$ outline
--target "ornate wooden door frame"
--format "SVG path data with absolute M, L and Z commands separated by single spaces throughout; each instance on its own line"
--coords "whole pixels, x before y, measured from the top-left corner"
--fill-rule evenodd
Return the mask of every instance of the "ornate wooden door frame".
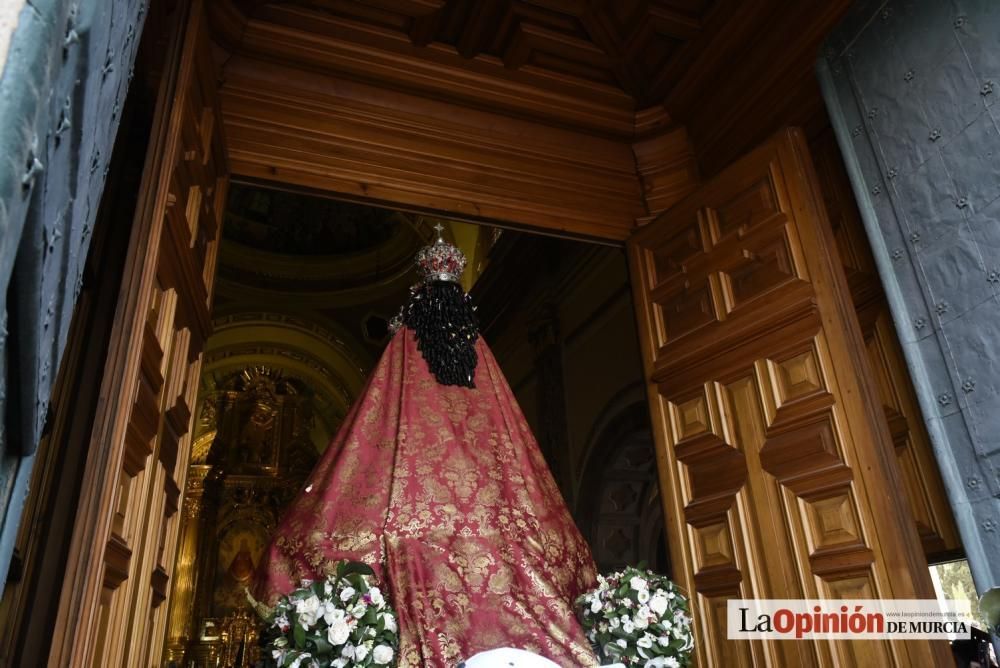
M 216 95 L 217 87 L 202 0 L 178 3 L 176 22 L 167 52 L 121 288 L 102 384 L 49 659 L 49 665 L 70 666 L 150 665 L 161 660 L 167 610 L 166 599 L 173 567 L 179 521 L 178 502 L 187 470 L 190 422 L 199 381 L 202 347 L 211 329 L 209 316 L 219 232 L 227 182 L 226 156 Z
M 787 129 L 726 169 L 634 235 L 629 244 L 630 259 L 675 576 L 693 597 L 699 665 L 943 665 L 948 659 L 946 644 L 927 642 L 742 642 L 726 640 L 725 615 L 727 598 L 934 598 L 915 527 L 901 492 L 892 444 L 865 358 L 864 347 L 801 132 Z
M 930 597 L 931 591 L 916 532 L 900 495 L 890 442 L 849 300 L 802 139 L 796 131 L 786 131 L 737 162 L 633 235 L 629 251 L 675 575 L 694 597 L 701 665 L 735 662 L 787 665 L 831 665 L 860 657 L 902 665 L 932 665 L 944 650 L 930 643 L 849 645 L 796 643 L 744 645 L 725 641 L 718 613 L 727 596 Z M 167 58 L 119 305 L 119 324 L 113 335 L 101 393 L 105 407 L 97 415 L 50 661 L 57 665 L 121 665 L 159 657 L 176 539 L 178 495 L 185 483 L 189 425 L 208 320 L 218 229 L 224 204 L 226 157 L 201 0 L 193 0 Z M 340 190 L 338 182 L 316 177 L 315 186 Z M 572 209 L 553 203 L 571 220 Z M 603 233 L 592 225 L 576 232 Z

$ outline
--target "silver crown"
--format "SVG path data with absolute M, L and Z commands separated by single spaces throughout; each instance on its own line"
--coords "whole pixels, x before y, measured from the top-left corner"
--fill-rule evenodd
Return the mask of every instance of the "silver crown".
M 422 282 L 445 281 L 460 283 L 467 261 L 461 250 L 444 240 L 442 234 L 444 228 L 439 222 L 434 227 L 438 234 L 437 240 L 432 244 L 423 248 L 416 254 L 415 263 Z

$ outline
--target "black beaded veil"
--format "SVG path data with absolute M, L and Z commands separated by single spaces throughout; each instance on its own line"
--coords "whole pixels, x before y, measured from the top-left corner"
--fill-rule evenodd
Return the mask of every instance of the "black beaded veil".
M 442 227 L 437 225 L 438 237 L 435 243 L 423 249 L 417 254 L 416 263 L 421 282 L 412 287 L 409 299 L 393 322 L 393 331 L 404 325 L 413 331 L 420 351 L 437 381 L 442 384 L 473 388 L 478 360 L 476 345 L 479 335 L 478 321 L 470 298 L 459 282 L 466 262 L 461 250 L 444 241 L 441 235 Z

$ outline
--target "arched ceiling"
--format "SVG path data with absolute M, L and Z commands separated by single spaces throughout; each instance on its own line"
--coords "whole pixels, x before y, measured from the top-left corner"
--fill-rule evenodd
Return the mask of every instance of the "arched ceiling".
M 469 289 L 481 269 L 482 244 L 493 238 L 493 232 L 480 237 L 482 227 L 333 199 L 321 194 L 288 190 L 261 184 L 235 183 L 231 188 L 224 224 L 216 286 L 218 303 L 232 310 L 234 304 L 272 304 L 322 312 L 351 331 L 360 332 L 359 322 L 344 321 L 353 310 L 362 309 L 361 319 L 371 314 L 390 315 L 396 312 L 416 278 L 413 269 L 414 253 L 437 236 L 433 226 L 443 222 L 445 238 L 463 249 L 470 262 L 465 284 Z
M 238 183 L 232 186 L 224 222 L 218 274 L 219 294 L 236 298 L 252 296 L 256 299 L 281 296 L 284 303 L 299 296 L 311 295 L 319 298 L 318 304 L 327 307 L 347 302 L 374 301 L 388 295 L 396 295 L 412 281 L 411 269 L 413 256 L 424 241 L 412 218 L 395 211 L 335 200 L 325 197 Z
M 231 377 L 247 368 L 262 367 L 280 371 L 284 377 L 301 382 L 310 391 L 316 422 L 313 431 L 313 443 L 321 450 L 327 445 L 363 386 L 367 374 L 374 362 L 363 345 L 339 326 L 315 314 L 296 314 L 272 310 L 216 313 L 213 333 L 205 348 L 199 396 L 202 400 L 220 390 Z M 196 426 L 196 439 L 208 425 L 199 416 Z M 204 409 L 203 402 L 199 400 L 200 411 Z
M 305 196 L 289 191 L 259 187 L 242 183 L 234 183 L 230 189 L 223 234 L 230 241 L 249 248 L 270 253 L 303 256 L 322 256 L 339 257 L 357 255 L 376 250 L 400 231 L 399 218 L 394 211 L 322 197 Z

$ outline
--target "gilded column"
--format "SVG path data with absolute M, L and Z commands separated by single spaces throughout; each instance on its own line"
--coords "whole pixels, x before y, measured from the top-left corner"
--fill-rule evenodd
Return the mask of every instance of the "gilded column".
M 168 634 L 164 660 L 168 663 L 173 662 L 177 665 L 184 665 L 184 656 L 189 643 L 194 639 L 197 633 L 193 612 L 193 607 L 198 577 L 199 538 L 202 532 L 202 523 L 206 480 L 213 467 L 206 465 L 192 465 L 189 470 L 187 487 L 182 508 L 182 525 L 180 531 L 178 554 L 175 569 L 168 622 Z

